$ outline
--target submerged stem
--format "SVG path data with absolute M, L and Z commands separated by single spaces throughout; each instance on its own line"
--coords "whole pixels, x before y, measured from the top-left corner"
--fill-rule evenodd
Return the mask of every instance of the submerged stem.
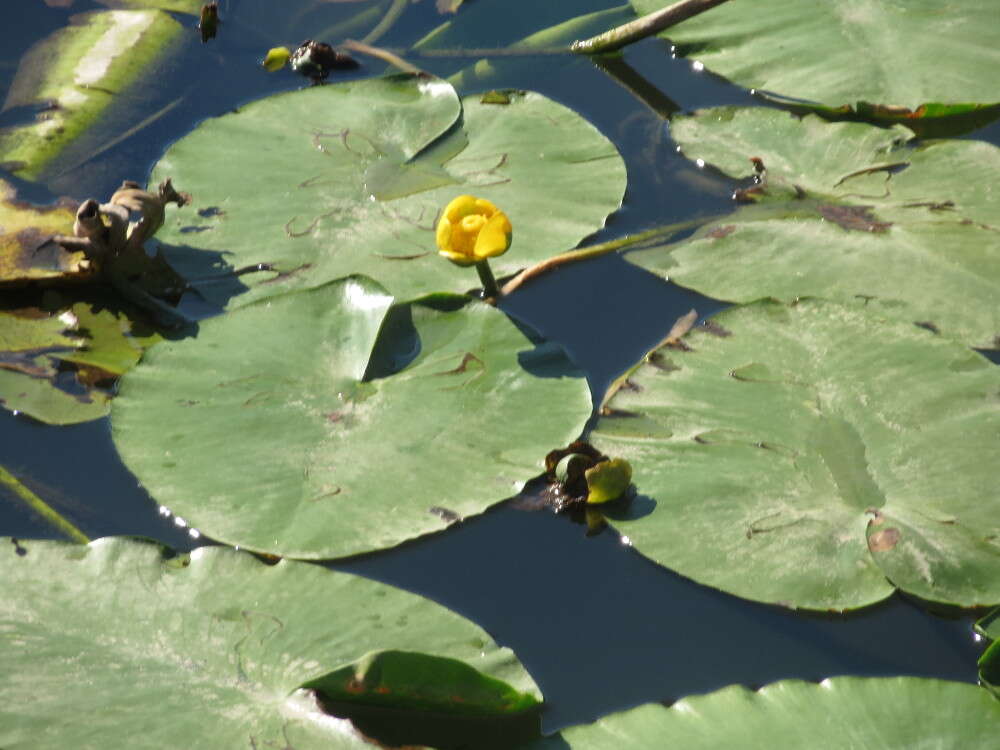
M 22 483 L 17 478 L 2 467 L 0 467 L 0 484 L 4 485 L 30 508 L 53 527 L 73 541 L 84 544 L 88 543 L 90 540 L 86 535 Z

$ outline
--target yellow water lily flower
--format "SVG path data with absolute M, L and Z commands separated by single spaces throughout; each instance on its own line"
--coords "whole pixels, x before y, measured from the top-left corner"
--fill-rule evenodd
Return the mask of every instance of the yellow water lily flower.
M 441 255 L 456 264 L 462 266 L 469 266 L 503 254 L 511 244 L 512 227 L 508 217 L 490 201 L 469 195 L 461 195 L 452 200 L 445 208 L 436 230 L 436 241 Z

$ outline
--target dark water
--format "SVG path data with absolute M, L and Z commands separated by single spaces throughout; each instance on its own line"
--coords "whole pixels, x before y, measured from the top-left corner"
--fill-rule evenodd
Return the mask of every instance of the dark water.
M 670 700 L 736 683 L 757 686 L 788 676 L 816 680 L 835 675 L 922 675 L 974 682 L 979 649 L 972 638 L 971 619 L 934 616 L 900 597 L 847 617 L 807 615 L 744 601 L 698 585 L 645 560 L 610 531 L 588 538 L 581 527 L 546 512 L 528 513 L 505 504 L 440 535 L 332 566 L 402 586 L 439 601 L 474 620 L 515 651 L 546 694 L 546 732 L 650 700 Z M 628 50 L 612 77 L 585 58 L 547 57 L 531 70 L 521 68 L 490 86 L 534 89 L 580 111 L 616 143 L 629 165 L 629 187 L 624 206 L 593 239 L 604 240 L 647 227 L 728 210 L 732 183 L 692 165 L 676 153 L 663 112 L 753 101 L 747 93 L 669 57 L 669 44 L 649 39 Z M 565 346 L 587 372 L 595 394 L 663 337 L 675 319 L 693 306 L 706 316 L 722 305 L 663 281 L 612 255 L 563 269 L 525 287 L 504 302 L 504 309 Z M 106 421 L 56 429 L 0 411 L 0 462 L 92 537 L 117 534 L 143 535 L 183 550 L 204 543 L 159 510 L 116 457 Z M 147 114 L 185 97 L 156 122 L 86 162 L 75 156 L 48 186 L 22 185 L 24 197 L 40 200 L 62 193 L 78 197 L 109 194 L 123 178 L 142 180 L 163 149 L 199 121 L 265 94 L 301 85 L 292 75 L 266 76 L 255 66 L 267 45 L 223 26 L 218 40 L 166 65 L 142 96 Z M 98 6 L 78 0 L 70 10 L 48 8 L 39 0 L 5 0 L 0 35 L 0 89 L 10 85 L 18 57 L 35 41 L 63 24 L 70 13 Z M 380 44 L 405 48 L 438 21 L 431 1 L 409 7 L 402 22 Z M 0 535 L 47 538 L 52 532 L 0 491 Z M 471 61 L 411 57 L 430 72 L 448 75 Z M 113 119 L 95 141 L 99 149 L 142 117 Z M 648 93 L 649 107 L 627 92 L 620 80 Z M 528 12 L 534 3 L 506 0 L 514 13 Z M 383 65 L 366 63 L 365 75 L 381 72 Z M 1000 133 L 995 125 L 983 131 L 996 141 Z

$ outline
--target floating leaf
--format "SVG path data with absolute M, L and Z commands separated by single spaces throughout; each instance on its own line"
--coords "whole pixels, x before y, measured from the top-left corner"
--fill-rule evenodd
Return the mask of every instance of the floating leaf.
M 913 143 L 903 127 L 884 129 L 853 123 L 829 124 L 814 115 L 799 119 L 777 110 L 756 108 L 719 108 L 675 119 L 671 132 L 689 158 L 712 164 L 733 177 L 751 177 L 756 172 L 750 157 L 760 158 L 766 170 L 766 185 L 746 191 L 758 202 L 706 226 L 687 241 L 625 256 L 632 262 L 714 298 L 743 303 L 770 296 L 788 300 L 808 294 L 849 301 L 863 296 L 907 322 L 928 322 L 936 329 L 976 347 L 996 347 L 1000 321 L 995 302 L 1000 296 L 999 193 L 989 189 L 1000 169 L 1000 148 L 974 140 Z
M 776 94 L 788 99 L 880 117 L 910 119 L 968 113 L 969 106 L 1000 104 L 993 71 L 1000 65 L 1000 26 L 996 22 L 997 9 L 993 0 L 969 0 L 958 5 L 934 0 L 910 0 L 904 4 L 889 0 L 818 0 L 807 7 L 784 0 L 726 3 L 665 31 L 680 53 L 742 86 Z M 661 0 L 629 0 L 641 15 L 672 3 Z
M 179 40 L 183 27 L 168 14 L 158 10 L 116 10 L 79 14 L 73 17 L 73 25 L 60 30 L 33 46 L 23 58 L 4 105 L 5 109 L 21 106 L 45 108 L 32 123 L 0 131 L 0 161 L 24 178 L 37 178 L 45 173 L 46 167 L 97 120 L 143 72 L 154 61 L 170 53 L 173 44 Z
M 331 558 L 387 547 L 446 527 L 457 518 L 477 513 L 518 491 L 522 483 L 541 471 L 541 460 L 552 445 L 567 443 L 580 433 L 591 410 L 588 387 L 583 377 L 568 377 L 565 356 L 552 346 L 534 346 L 499 310 L 475 301 L 449 313 L 435 308 L 462 306 L 468 299 L 448 296 L 396 308 L 383 324 L 391 299 L 369 279 L 350 278 L 313 290 L 264 301 L 203 324 L 196 338 L 160 344 L 123 380 L 113 411 L 113 435 L 122 458 L 157 500 L 213 538 L 253 549 L 296 557 Z
M 667 708 L 660 704 L 650 704 L 602 718 L 595 723 L 566 729 L 557 736 L 533 743 L 525 750 L 617 750 L 624 747 L 637 748 L 672 747 L 699 750 L 723 748 L 782 748 L 788 750 L 841 750 L 848 747 L 906 750 L 920 746 L 945 750 L 993 746 L 1000 714 L 1000 705 L 982 689 L 967 684 L 909 677 L 881 678 L 835 677 L 817 684 L 795 680 L 778 681 L 755 692 L 741 686 L 730 686 L 709 694 L 686 698 Z
M 975 629 L 980 635 L 993 641 L 979 658 L 978 663 L 980 681 L 1000 699 L 1000 609 L 996 609 L 976 623 Z
M 841 610 L 879 602 L 898 588 L 926 599 L 971 607 L 1000 601 L 1000 527 L 994 505 L 993 459 L 1000 408 L 1000 372 L 982 356 L 922 328 L 881 318 L 862 309 L 821 301 L 804 301 L 792 306 L 766 301 L 720 313 L 713 320 L 730 335 L 721 337 L 716 329 L 697 328 L 678 345 L 654 351 L 610 400 L 591 440 L 597 449 L 631 461 L 638 492 L 656 502 L 654 509 L 613 522 L 644 555 L 690 578 L 743 597 L 795 607 Z
M 268 263 L 277 271 L 243 278 L 251 290 L 228 304 L 237 306 L 287 290 L 314 287 L 352 273 L 362 273 L 376 279 L 402 301 L 437 290 L 464 291 L 471 286 L 469 276 L 441 261 L 433 235 L 439 211 L 458 194 L 472 193 L 502 207 L 513 223 L 515 240 L 510 252 L 492 266 L 498 278 L 574 245 L 602 225 L 605 215 L 618 206 L 625 184 L 624 166 L 611 143 L 575 113 L 536 94 L 512 94 L 509 105 L 482 104 L 474 97 L 460 102 L 450 84 L 422 75 L 400 75 L 387 78 L 341 83 L 271 97 L 205 123 L 170 149 L 154 170 L 153 182 L 169 175 L 194 196 L 192 210 L 170 215 L 158 239 L 186 250 L 166 258 L 180 272 L 198 257 L 190 248 L 225 252 L 233 266 Z M 222 305 L 233 292 L 222 283 L 201 290 Z
M 55 313 L 34 309 L 0 312 L 0 402 L 6 409 L 23 413 L 49 424 L 72 424 L 100 418 L 108 413 L 110 394 L 107 388 L 111 380 L 133 366 L 145 348 L 160 338 L 149 329 L 137 335 L 134 323 L 122 314 L 106 309 L 97 309 L 88 303 L 79 303 Z
M 85 546 L 21 540 L 23 554 L 5 553 L 0 560 L 0 590 L 5 608 L 0 654 L 0 744 L 5 747 L 44 746 L 159 748 L 169 746 L 233 748 L 237 747 L 370 748 L 352 726 L 321 711 L 314 691 L 301 688 L 307 683 L 378 660 L 387 665 L 380 699 L 404 710 L 430 704 L 439 711 L 474 703 L 483 715 L 502 716 L 536 705 L 538 690 L 508 649 L 499 648 L 485 632 L 456 614 L 421 597 L 373 581 L 303 563 L 282 560 L 270 567 L 247 554 L 220 547 L 199 548 L 188 556 L 166 557 L 164 549 L 152 543 L 106 538 Z M 412 690 L 417 677 L 412 668 L 421 668 L 426 687 L 396 695 L 397 686 Z M 482 694 L 504 694 L 514 705 L 476 700 Z M 465 683 L 451 679 L 459 671 Z

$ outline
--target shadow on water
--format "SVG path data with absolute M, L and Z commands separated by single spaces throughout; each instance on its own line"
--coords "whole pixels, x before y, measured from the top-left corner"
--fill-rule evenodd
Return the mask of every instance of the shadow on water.
M 743 600 L 693 582 L 642 557 L 611 530 L 588 538 L 583 527 L 546 511 L 526 513 L 506 505 L 454 526 L 446 533 L 382 553 L 331 564 L 334 569 L 353 572 L 425 594 L 479 623 L 501 644 L 513 648 L 548 700 L 542 719 L 545 733 L 652 700 L 669 702 L 738 682 L 754 688 L 785 677 L 812 680 L 847 674 L 870 676 L 911 675 L 975 682 L 977 649 L 968 619 L 951 620 L 933 616 L 898 596 L 854 614 L 833 616 L 799 612 Z

